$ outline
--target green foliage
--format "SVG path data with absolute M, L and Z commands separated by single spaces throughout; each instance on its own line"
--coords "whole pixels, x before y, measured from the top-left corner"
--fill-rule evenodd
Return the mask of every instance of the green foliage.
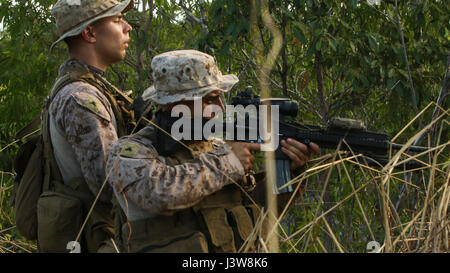
M 1 65 L 0 80 L 1 87 L 0 92 L 0 129 L 0 146 L 3 147 L 13 140 L 13 134 L 40 112 L 42 102 L 52 84 L 52 80 L 56 77 L 58 66 L 63 59 L 57 55 L 49 55 L 49 48 L 56 31 L 54 25 L 50 20 L 49 8 L 51 1 L 10 1 L 1 1 L 0 6 L 0 16 L 4 29 L 0 34 L 0 61 Z M 2 170 L 11 170 L 11 149 L 1 154 L 0 158 Z
M 362 119 L 370 129 L 387 132 L 394 137 L 417 113 L 413 105 L 408 73 L 398 26 L 394 1 L 381 1 L 381 5 L 371 6 L 366 1 L 302 0 L 269 0 L 269 7 L 272 17 L 283 38 L 282 49 L 270 76 L 272 95 L 296 99 L 301 107 L 299 119 L 309 123 L 324 123 L 330 118 L 338 116 Z M 232 92 L 250 85 L 258 87 L 258 73 L 273 42 L 273 38 L 261 18 L 259 1 L 194 0 L 176 1 L 161 0 L 149 1 L 136 1 L 136 8 L 124 16 L 132 26 L 131 41 L 126 60 L 108 69 L 107 76 L 110 81 L 125 90 L 134 90 L 134 98 L 152 84 L 150 63 L 153 56 L 169 50 L 195 48 L 215 55 L 222 71 L 239 75 L 240 81 Z M 14 134 L 40 112 L 41 104 L 56 77 L 59 65 L 67 58 L 67 48 L 61 43 L 51 53 L 48 49 L 57 36 L 55 24 L 49 10 L 56 0 L 1 0 L 0 5 L 0 21 L 4 23 L 0 33 L 0 149 L 13 141 Z M 419 110 L 437 99 L 445 70 L 447 55 L 450 51 L 449 6 L 447 1 L 425 1 L 398 1 L 400 24 L 403 32 L 410 71 Z M 354 198 L 333 213 L 333 227 L 346 250 L 360 252 L 372 235 L 362 221 L 362 212 Z M 380 218 L 379 195 L 375 186 L 368 186 L 359 196 L 364 204 L 368 204 L 365 212 L 377 240 L 382 240 L 384 233 Z M 336 202 L 352 192 L 348 179 L 341 171 L 332 175 L 326 202 Z M 315 206 L 305 205 L 291 211 L 284 222 L 293 233 L 313 219 Z M 13 145 L 0 153 L 1 171 L 11 172 L 13 155 L 18 145 Z M 420 124 L 416 122 L 407 128 L 397 141 L 405 142 L 420 129 Z M 304 198 L 305 203 L 318 202 L 317 192 L 308 191 Z M 352 180 L 361 185 L 365 179 L 356 170 L 351 172 Z M 9 222 L 13 212 L 9 209 L 1 218 L 1 223 Z M 391 188 L 391 195 L 397 195 L 402 184 Z M 421 118 L 426 124 L 431 118 L 431 113 L 427 112 Z M 316 232 L 323 235 L 324 226 L 318 226 Z M 309 189 L 321 191 L 321 183 Z M 444 129 L 442 139 L 448 138 L 448 129 Z M 316 249 L 305 246 L 306 251 L 323 251 Z M 191 15 L 187 14 L 179 4 L 183 4 Z M 11 178 L 1 182 L 10 186 Z M 2 207 L 7 206 L 2 199 Z

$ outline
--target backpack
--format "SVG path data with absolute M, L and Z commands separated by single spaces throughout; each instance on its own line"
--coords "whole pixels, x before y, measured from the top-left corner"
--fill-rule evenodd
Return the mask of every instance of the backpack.
M 41 133 L 32 135 L 26 142 L 21 145 L 16 155 L 13 163 L 15 172 L 13 192 L 10 199 L 9 205 L 14 207 L 16 226 L 19 232 L 28 240 L 35 240 L 37 236 L 37 220 L 36 207 L 39 196 L 42 190 L 43 176 L 43 162 L 41 156 L 43 152 L 43 142 Z M 35 131 L 39 124 L 35 124 L 41 120 L 38 115 L 32 122 L 19 132 L 16 136 L 16 140 L 24 137 Z M 20 181 L 29 181 L 23 183 Z
M 15 157 L 13 166 L 15 173 L 13 191 L 9 201 L 9 205 L 14 207 L 16 227 L 22 236 L 29 240 L 36 240 L 38 223 L 37 216 L 37 206 L 39 198 L 45 187 L 47 187 L 50 180 L 50 172 L 54 179 L 61 179 L 61 175 L 57 166 L 56 160 L 54 159 L 53 152 L 49 137 L 48 127 L 48 113 L 50 102 L 60 89 L 72 81 L 69 75 L 60 78 L 56 81 L 49 96 L 45 99 L 42 112 L 16 134 L 15 139 L 18 140 L 26 138 L 25 142 L 21 144 Z M 39 130 L 38 134 L 33 134 L 41 124 L 47 130 Z M 46 162 L 45 158 L 50 158 Z

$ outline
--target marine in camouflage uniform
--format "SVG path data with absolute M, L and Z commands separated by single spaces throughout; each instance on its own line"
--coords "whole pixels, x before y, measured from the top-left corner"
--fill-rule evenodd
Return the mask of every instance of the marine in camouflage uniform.
M 62 175 L 63 181 L 68 182 L 82 174 L 91 192 L 96 195 L 105 179 L 105 168 L 106 154 L 111 144 L 117 140 L 117 126 L 114 114 L 111 107 L 111 104 L 102 92 L 94 86 L 88 83 L 80 81 L 76 81 L 65 86 L 61 89 L 55 97 L 50 105 L 50 133 L 56 160 Z M 87 66 L 90 72 L 94 73 L 99 77 L 103 77 L 104 72 L 97 69 L 77 59 L 73 59 L 63 64 L 60 69 L 62 71 L 72 66 Z M 101 200 L 105 202 L 110 202 L 112 190 L 108 187 L 105 188 L 100 196 Z
M 212 57 L 206 54 L 192 50 L 180 50 L 161 54 L 153 58 L 152 63 L 154 85 L 145 91 L 143 97 L 157 103 L 161 109 L 156 112 L 153 121 L 157 126 L 150 124 L 134 135 L 120 139 L 113 146 L 108 157 L 106 171 L 120 208 L 116 224 L 116 242 L 124 252 L 237 252 L 247 239 L 246 251 L 255 251 L 255 242 L 259 236 L 264 237 L 265 232 L 264 227 L 252 233 L 262 211 L 262 206 L 249 201 L 244 192 L 242 179 L 253 163 L 249 150 L 257 150 L 260 144 L 241 143 L 242 146 L 226 143 L 220 140 L 206 141 L 188 141 L 177 149 L 167 152 L 164 147 L 164 139 L 170 136 L 157 137 L 162 132 L 158 127 L 163 127 L 162 113 L 177 103 L 189 104 L 194 97 L 202 97 L 203 105 L 211 99 L 223 109 L 222 101 L 217 98 L 220 93 L 229 91 L 238 80 L 234 75 L 222 75 Z M 242 156 L 242 150 L 246 150 L 247 156 Z
M 44 186 L 44 191 L 55 192 L 55 194 L 48 194 L 41 198 L 38 208 L 39 225 L 38 243 L 42 252 L 59 252 L 65 250 L 67 242 L 74 240 L 88 211 L 94 199 L 99 193 L 105 180 L 105 166 L 107 153 L 112 144 L 118 137 L 126 134 L 127 129 L 133 125 L 133 115 L 131 109 L 131 99 L 107 81 L 104 77 L 104 70 L 111 64 L 124 58 L 131 28 L 121 15 L 133 7 L 133 0 L 120 1 L 112 0 L 101 1 L 97 0 L 59 0 L 52 9 L 60 36 L 51 48 L 61 41 L 68 43 L 70 59 L 61 65 L 58 77 L 47 101 L 49 109 L 48 124 L 54 159 L 57 163 L 53 168 L 58 170 L 52 179 L 50 185 Z M 96 252 L 101 246 L 103 242 L 113 235 L 112 220 L 110 215 L 112 191 L 107 185 L 103 190 L 82 236 L 82 251 Z M 74 198 L 82 203 L 82 210 L 77 210 L 69 206 L 69 201 Z M 51 227 L 60 224 L 65 224 L 74 230 L 69 231 L 67 227 L 59 230 Z M 114 49 L 108 51 L 101 48 L 106 42 Z M 59 219 L 51 219 L 48 215 L 53 213 L 59 215 Z M 54 241 L 59 235 L 62 239 L 56 243 Z M 58 209 L 57 204 L 63 204 Z

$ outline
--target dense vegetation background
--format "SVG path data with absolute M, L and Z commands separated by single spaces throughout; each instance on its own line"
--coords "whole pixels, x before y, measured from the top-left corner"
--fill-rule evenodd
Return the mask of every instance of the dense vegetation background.
M 324 124 L 331 118 L 339 116 L 363 120 L 370 130 L 386 132 L 392 137 L 401 132 L 395 142 L 403 143 L 414 138 L 417 133 L 448 107 L 448 86 L 444 86 L 450 48 L 450 7 L 447 1 L 430 1 L 422 0 L 400 1 L 268 0 L 229 1 L 223 0 L 135 0 L 136 8 L 124 16 L 133 27 L 132 38 L 126 60 L 108 69 L 106 78 L 124 90 L 133 89 L 135 98 L 152 83 L 150 63 L 153 56 L 169 50 L 194 48 L 215 55 L 222 71 L 239 75 L 240 81 L 233 92 L 251 84 L 259 91 L 262 80 L 267 80 L 272 96 L 290 98 L 299 102 L 301 110 L 298 119 L 303 122 Z M 320 173 L 309 172 L 306 194 L 282 220 L 281 250 L 288 252 L 334 252 L 338 251 L 365 252 L 368 241 L 379 241 L 386 251 L 448 251 L 449 218 L 446 212 L 450 195 L 448 189 L 449 170 L 448 143 L 448 111 L 416 144 L 442 147 L 435 157 L 427 156 L 430 168 L 406 178 L 401 172 L 398 179 L 381 182 L 382 174 L 368 173 L 349 163 L 336 165 L 328 177 L 329 168 L 322 168 Z M 12 158 L 18 146 L 12 143 L 16 132 L 39 113 L 42 102 L 54 81 L 60 64 L 68 57 L 63 43 L 50 52 L 49 47 L 57 37 L 55 22 L 49 11 L 55 0 L 1 0 L 0 5 L 0 203 L 0 252 L 35 251 L 34 243 L 24 241 L 14 228 L 13 210 L 7 205 L 12 183 Z M 275 60 L 269 70 L 260 70 L 273 56 Z M 327 163 L 325 154 L 310 166 Z M 408 124 L 425 108 L 418 118 Z M 436 227 L 429 223 L 436 220 Z

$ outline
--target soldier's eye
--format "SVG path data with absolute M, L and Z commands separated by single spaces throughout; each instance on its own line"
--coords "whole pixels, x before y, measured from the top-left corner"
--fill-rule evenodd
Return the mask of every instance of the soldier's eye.
M 205 98 L 205 102 L 208 104 L 212 104 L 216 102 L 219 97 L 220 96 L 210 96 Z

